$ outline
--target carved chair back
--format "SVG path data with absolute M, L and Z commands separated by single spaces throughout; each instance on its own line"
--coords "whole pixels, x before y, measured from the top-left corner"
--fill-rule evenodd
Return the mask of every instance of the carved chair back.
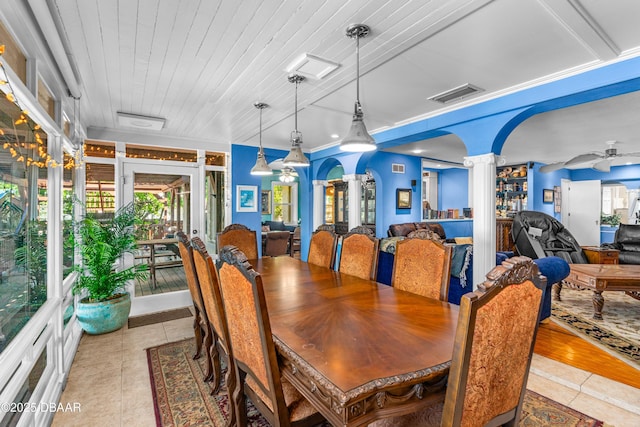
M 249 259 L 258 259 L 257 235 L 255 231 L 250 229 L 242 224 L 232 224 L 224 228 L 222 232 L 218 234 L 218 251 L 219 253 L 224 246 L 231 245 L 238 247 Z
M 447 302 L 448 298 L 452 249 L 437 240 L 418 238 L 408 238 L 397 242 L 392 275 L 391 285 L 399 289 Z
M 217 391 L 221 382 L 221 368 L 219 347 L 227 356 L 227 370 L 225 381 L 230 394 L 236 388 L 237 380 L 231 346 L 230 347 L 229 335 L 217 272 L 212 259 L 208 252 L 204 243 L 199 237 L 193 237 L 191 243 L 193 248 L 195 269 L 201 286 L 202 295 L 210 326 L 217 339 L 212 344 L 210 350 L 214 373 L 212 393 Z M 238 406 L 232 404 L 231 421 L 237 419 Z
M 538 327 L 538 320 L 546 278 L 540 275 L 537 265 L 528 257 L 515 257 L 506 260 L 487 274 L 487 280 L 479 286 L 478 290 L 462 297 L 453 355 L 443 412 L 442 426 L 475 425 L 518 425 Z
M 315 231 L 311 237 L 307 261 L 308 263 L 329 268 L 333 268 L 334 266 L 337 241 L 337 236 L 333 231 L 323 230 Z
M 194 359 L 199 357 L 204 344 L 207 361 L 207 369 L 205 375 L 206 380 L 211 379 L 213 374 L 210 353 L 210 348 L 212 341 L 216 339 L 212 334 L 202 296 L 200 285 L 195 268 L 193 256 L 193 250 L 188 236 L 183 231 L 179 231 L 175 234 L 178 239 L 178 246 L 188 286 L 192 299 L 195 313 L 193 326 L 196 343 L 196 351 L 194 355 Z
M 246 256 L 235 247 L 227 246 L 220 252 L 217 264 L 226 317 L 235 363 L 239 374 L 238 383 L 243 385 L 243 390 L 271 425 L 288 426 L 295 422 L 309 420 L 311 425 L 318 422 L 318 413 L 281 375 L 273 339 L 261 277 L 248 262 Z M 240 425 L 246 425 L 246 401 L 241 392 L 236 400 L 239 406 Z
M 352 275 L 365 279 L 372 280 L 376 279 L 379 240 L 373 236 L 373 232 L 368 228 L 359 226 L 353 229 L 342 238 L 342 243 L 339 266 L 339 272 Z

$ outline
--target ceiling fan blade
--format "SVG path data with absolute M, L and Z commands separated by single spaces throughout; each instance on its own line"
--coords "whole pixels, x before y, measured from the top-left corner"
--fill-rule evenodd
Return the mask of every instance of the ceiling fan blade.
M 596 162 L 592 167 L 593 169 L 602 172 L 610 172 L 611 163 L 610 160 L 601 160 L 603 161 Z
M 559 163 L 554 163 L 542 166 L 539 171 L 542 173 L 547 173 L 561 169 L 565 166 L 565 162 L 557 162 Z
M 565 162 L 565 165 L 570 166 L 568 165 L 573 165 L 581 163 L 583 163 L 603 158 L 604 157 L 600 154 L 594 153 L 589 153 L 585 154 L 579 155 Z

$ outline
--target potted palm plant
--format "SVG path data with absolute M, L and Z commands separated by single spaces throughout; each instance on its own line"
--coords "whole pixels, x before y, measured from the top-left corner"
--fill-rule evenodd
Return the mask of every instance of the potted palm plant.
M 85 295 L 78 303 L 76 309 L 76 316 L 81 326 L 87 333 L 98 334 L 110 332 L 120 329 L 127 321 L 131 305 L 130 295 L 126 291 L 126 283 L 134 279 L 144 279 L 147 274 L 145 264 L 134 265 L 127 268 L 118 268 L 118 262 L 125 253 L 133 251 L 136 247 L 134 225 L 136 221 L 133 203 L 116 210 L 112 218 L 100 219 L 94 214 L 89 213 L 79 224 L 77 231 L 77 245 L 82 258 L 82 264 L 75 269 L 81 273 L 74 287 L 74 293 Z

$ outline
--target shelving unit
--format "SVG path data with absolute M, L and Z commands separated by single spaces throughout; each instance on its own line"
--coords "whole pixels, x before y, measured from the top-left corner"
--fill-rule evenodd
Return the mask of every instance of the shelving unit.
M 497 168 L 496 187 L 496 216 L 499 218 L 513 217 L 517 211 L 527 210 L 528 202 L 528 176 L 529 169 L 527 164 L 521 164 Z

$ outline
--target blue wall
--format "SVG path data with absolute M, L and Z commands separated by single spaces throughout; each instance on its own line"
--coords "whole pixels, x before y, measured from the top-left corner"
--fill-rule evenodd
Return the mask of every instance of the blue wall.
M 469 172 L 467 169 L 453 168 L 439 171 L 438 200 L 439 206 L 439 210 L 458 209 L 460 217 L 463 215 L 463 208 L 469 207 L 468 198 L 468 176 Z

